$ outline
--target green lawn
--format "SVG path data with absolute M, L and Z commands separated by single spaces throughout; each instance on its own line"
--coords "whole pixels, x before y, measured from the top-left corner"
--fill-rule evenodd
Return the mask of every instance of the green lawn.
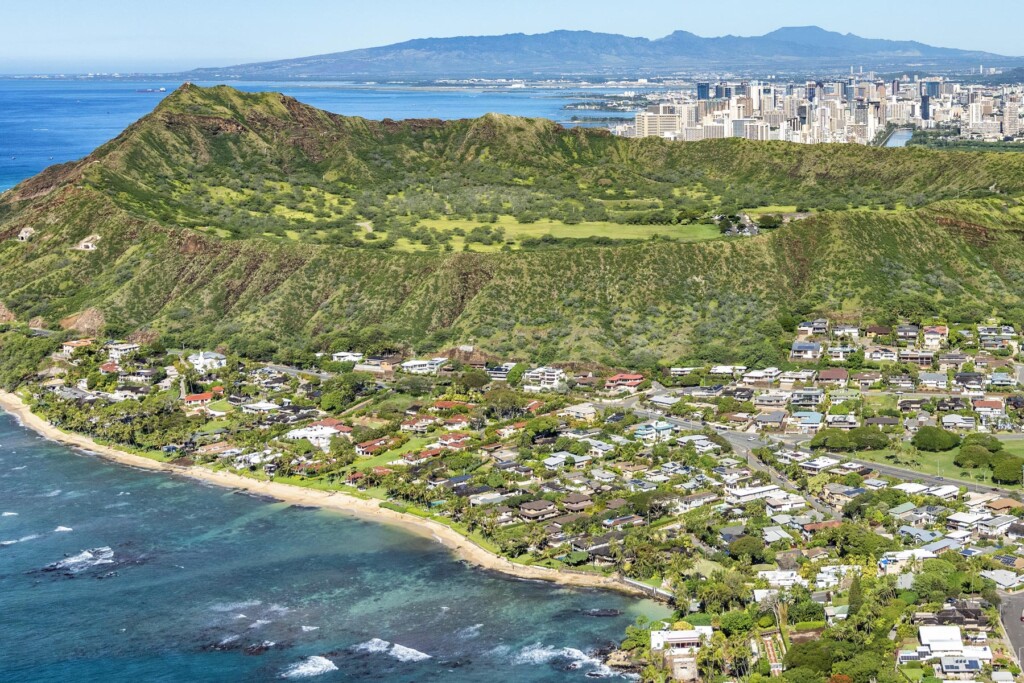
M 357 470 L 365 470 L 377 466 L 383 466 L 399 458 L 403 455 L 410 452 L 421 450 L 428 444 L 435 441 L 437 437 L 425 436 L 411 438 L 407 443 L 396 449 L 393 449 L 379 455 L 368 458 L 357 459 L 352 465 L 352 469 Z
M 988 467 L 970 470 L 959 468 L 953 462 L 960 449 L 956 448 L 946 452 L 933 453 L 921 452 L 916 455 L 905 453 L 899 453 L 896 460 L 889 458 L 894 453 L 891 449 L 872 451 L 858 451 L 850 456 L 856 459 L 874 462 L 902 468 L 923 474 L 942 477 L 946 479 L 984 485 L 993 485 Z M 1024 443 L 1015 446 L 1020 451 L 1010 451 L 1024 453 Z M 1002 488 L 1021 488 L 1015 485 L 1001 485 Z M 908 475 L 907 480 L 913 480 L 913 475 Z
M 533 223 L 521 224 L 511 216 L 499 216 L 498 221 L 489 225 L 503 227 L 506 240 L 521 240 L 527 238 L 538 238 L 549 235 L 559 238 L 607 237 L 612 239 L 635 240 L 649 239 L 654 234 L 680 241 L 702 241 L 720 238 L 720 233 L 716 225 L 704 224 L 675 226 L 671 225 L 629 225 L 607 222 L 587 222 L 571 225 L 549 219 L 540 219 Z M 458 228 L 468 231 L 483 224 L 479 221 L 460 219 L 425 219 L 420 221 L 423 225 L 440 230 L 451 230 Z M 469 248 L 475 251 L 497 251 L 502 245 L 485 245 L 474 243 Z M 407 240 L 400 240 L 398 246 L 413 250 L 426 249 L 421 245 L 408 244 Z M 459 252 L 465 242 L 457 235 L 453 240 L 453 247 Z

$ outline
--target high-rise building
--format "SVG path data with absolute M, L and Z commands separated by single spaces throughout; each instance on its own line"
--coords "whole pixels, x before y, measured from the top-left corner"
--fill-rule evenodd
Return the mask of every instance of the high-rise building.
M 924 81 L 924 90 L 923 94 L 931 98 L 938 98 L 940 95 L 941 83 L 938 81 Z
M 710 100 L 710 83 L 706 82 L 697 82 L 697 98 L 699 101 L 706 100 Z
M 1019 102 L 1008 100 L 1003 104 L 1002 131 L 1004 136 L 1017 136 L 1021 131 L 1019 112 Z
M 930 108 L 930 104 L 931 98 L 929 95 L 922 95 L 921 99 L 920 116 L 922 120 L 929 120 L 931 116 Z

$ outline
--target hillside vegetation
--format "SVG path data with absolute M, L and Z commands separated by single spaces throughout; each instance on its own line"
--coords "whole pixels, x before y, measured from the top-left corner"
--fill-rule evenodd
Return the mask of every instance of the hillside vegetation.
M 731 139 L 684 144 L 655 139 L 627 140 L 591 130 L 567 130 L 547 121 L 491 115 L 476 120 L 377 122 L 328 114 L 279 95 L 185 85 L 140 121 L 81 161 L 54 167 L 0 196 L 0 301 L 21 320 L 83 328 L 82 320 L 111 337 L 149 330 L 174 345 L 225 345 L 257 357 L 298 349 L 325 349 L 347 340 L 400 342 L 425 351 L 459 341 L 510 357 L 595 360 L 611 364 L 688 360 L 777 361 L 797 317 L 819 313 L 850 320 L 936 315 L 965 322 L 993 315 L 1024 322 L 1023 158 L 1018 155 L 759 143 Z M 752 238 L 712 239 L 711 216 L 771 205 L 811 210 L 812 216 Z M 94 252 L 73 248 L 89 236 L 99 236 Z M 15 239 L 26 226 L 36 231 L 27 243 Z

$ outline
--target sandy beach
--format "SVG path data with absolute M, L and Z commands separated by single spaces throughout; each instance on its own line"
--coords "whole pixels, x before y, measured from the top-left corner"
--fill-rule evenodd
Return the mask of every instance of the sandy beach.
M 62 431 L 32 412 L 19 396 L 0 390 L 0 409 L 18 418 L 23 425 L 51 440 L 94 453 L 108 460 L 133 467 L 162 471 L 233 489 L 243 490 L 288 503 L 322 508 L 403 527 L 407 530 L 434 539 L 449 549 L 458 557 L 480 567 L 524 579 L 549 581 L 572 586 L 610 589 L 638 596 L 644 594 L 615 578 L 516 564 L 481 547 L 459 533 L 436 521 L 384 508 L 374 499 L 367 500 L 341 492 L 318 491 L 287 484 L 257 480 L 226 471 L 216 471 L 200 466 L 186 467 L 160 462 L 103 445 L 86 436 Z

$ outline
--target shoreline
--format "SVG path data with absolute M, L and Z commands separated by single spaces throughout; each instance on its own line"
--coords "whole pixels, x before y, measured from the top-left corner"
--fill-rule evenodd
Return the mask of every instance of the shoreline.
M 458 558 L 478 567 L 522 579 L 547 581 L 569 586 L 606 589 L 649 599 L 653 597 L 613 577 L 607 577 L 534 566 L 520 565 L 486 550 L 458 532 L 436 521 L 381 507 L 377 499 L 364 499 L 339 491 L 320 491 L 277 482 L 255 480 L 232 472 L 216 471 L 197 465 L 183 466 L 161 462 L 103 445 L 86 436 L 61 430 L 31 411 L 27 404 L 15 394 L 0 390 L 0 409 L 18 419 L 22 425 L 48 439 L 89 452 L 109 461 L 128 466 L 178 475 L 230 489 L 241 490 L 269 497 L 281 502 L 329 510 L 402 528 L 419 536 L 433 539 L 448 549 Z

